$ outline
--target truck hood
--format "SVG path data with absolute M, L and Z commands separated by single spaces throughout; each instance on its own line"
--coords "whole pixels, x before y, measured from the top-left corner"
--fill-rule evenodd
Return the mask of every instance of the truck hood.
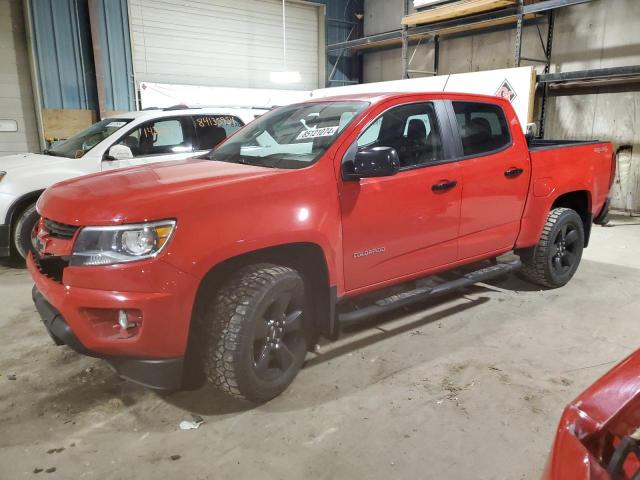
M 79 163 L 84 159 L 75 159 L 64 157 L 59 157 L 48 155 L 32 153 L 25 154 L 17 154 L 0 157 L 0 171 L 6 171 L 8 175 L 22 171 L 27 171 L 35 169 L 41 169 L 45 168 L 71 166 L 76 169 Z
M 214 193 L 239 182 L 254 181 L 259 178 L 281 174 L 286 171 L 269 168 L 204 160 L 189 159 L 180 161 L 158 163 L 90 175 L 58 183 L 46 190 L 38 202 L 38 211 L 44 216 L 66 224 L 83 226 L 90 225 L 107 225 L 176 217 L 189 206 L 216 203 Z

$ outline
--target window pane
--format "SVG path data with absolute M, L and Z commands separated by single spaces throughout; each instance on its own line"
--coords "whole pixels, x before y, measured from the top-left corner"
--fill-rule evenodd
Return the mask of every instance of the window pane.
M 501 148 L 511 143 L 510 134 L 504 113 L 500 107 L 495 105 L 469 102 L 453 102 L 454 109 L 463 146 L 463 152 L 465 156 L 475 155 L 490 152 Z
M 194 117 L 196 132 L 196 150 L 210 150 L 220 143 L 244 125 L 238 117 L 227 115 L 203 115 Z
M 177 120 L 170 120 L 166 121 L 155 122 L 155 136 L 153 142 L 153 147 L 161 147 L 177 145 L 181 144 L 183 141 L 183 135 L 181 123 Z
M 441 136 L 437 122 L 437 118 L 432 102 L 398 106 L 385 112 L 362 133 L 358 140 L 358 148 L 383 146 L 393 148 L 397 151 L 400 161 L 401 167 L 409 167 L 428 164 L 443 159 Z
M 165 154 L 188 152 L 192 151 L 191 139 L 185 133 L 182 120 L 175 118 L 149 122 L 142 125 L 131 132 L 123 139 L 119 143 L 130 148 L 134 157 Z
M 341 133 L 367 106 L 368 102 L 348 102 L 327 100 L 280 107 L 267 113 L 246 126 L 231 138 L 218 146 L 209 156 L 210 160 L 249 164 L 277 168 L 303 168 L 310 165 L 321 157 L 339 137 Z
M 362 133 L 358 139 L 357 143 L 359 147 L 370 145 L 374 143 L 378 140 L 381 125 L 382 121 L 382 117 L 380 117 L 375 121 Z

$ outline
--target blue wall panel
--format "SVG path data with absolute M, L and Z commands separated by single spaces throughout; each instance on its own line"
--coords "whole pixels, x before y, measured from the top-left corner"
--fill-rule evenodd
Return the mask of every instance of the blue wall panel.
M 131 53 L 127 0 L 95 0 L 98 20 L 98 33 L 101 63 L 105 92 L 105 110 L 110 111 L 120 111 L 133 110 L 135 106 L 135 91 Z
M 86 0 L 29 0 L 33 22 L 34 49 L 39 71 L 39 81 L 44 109 L 96 109 L 97 103 L 95 80 L 87 4 Z

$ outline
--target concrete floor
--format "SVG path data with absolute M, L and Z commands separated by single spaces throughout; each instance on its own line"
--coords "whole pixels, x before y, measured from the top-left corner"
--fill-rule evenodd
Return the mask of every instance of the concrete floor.
M 253 409 L 227 401 L 206 388 L 196 392 L 182 392 L 163 397 L 118 379 L 103 362 L 78 355 L 64 347 L 54 347 L 45 332 L 30 301 L 31 278 L 22 270 L 0 266 L 0 339 L 0 479 L 40 478 L 79 479 L 155 479 L 159 478 L 220 479 L 265 478 L 269 479 L 422 478 L 526 479 L 539 477 L 563 406 L 614 364 L 638 347 L 638 312 L 640 308 L 640 219 L 614 218 L 614 228 L 594 227 L 592 243 L 574 280 L 561 290 L 541 291 L 514 277 L 486 285 L 345 333 L 339 342 L 323 345 L 318 355 L 310 354 L 306 366 L 285 395 Z M 198 430 L 180 431 L 177 424 L 198 413 L 206 421 Z

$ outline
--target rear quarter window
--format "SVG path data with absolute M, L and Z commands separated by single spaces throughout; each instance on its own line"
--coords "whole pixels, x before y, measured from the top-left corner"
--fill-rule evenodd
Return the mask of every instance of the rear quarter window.
M 505 115 L 501 107 L 497 105 L 472 102 L 452 102 L 462 143 L 464 156 L 471 156 L 490 153 L 501 149 L 511 144 L 511 136 Z

